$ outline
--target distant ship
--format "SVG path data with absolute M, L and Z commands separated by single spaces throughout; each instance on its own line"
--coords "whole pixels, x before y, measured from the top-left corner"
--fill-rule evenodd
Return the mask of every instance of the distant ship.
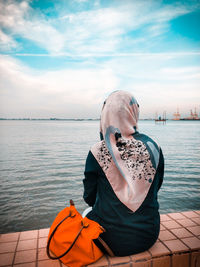
M 157 116 L 159 115 L 156 113 L 155 118 L 155 122 L 163 122 L 163 124 L 166 123 L 166 111 L 164 111 L 163 114 L 163 116 L 159 116 L 161 115 Z
M 181 118 L 181 114 L 180 114 L 178 109 L 176 110 L 178 111 L 173 114 L 174 115 L 173 120 L 200 120 L 200 119 L 197 113 L 196 108 L 195 109 L 194 113 L 191 109 L 190 111 L 190 115 L 189 117 Z

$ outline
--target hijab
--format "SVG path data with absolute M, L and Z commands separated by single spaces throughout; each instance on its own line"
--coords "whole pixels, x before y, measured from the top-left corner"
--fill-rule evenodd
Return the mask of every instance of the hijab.
M 149 190 L 154 178 L 157 169 L 153 165 L 146 145 L 141 141 L 134 138 L 134 134 L 138 133 L 139 106 L 136 100 L 129 92 L 121 91 L 115 91 L 105 101 L 102 109 L 100 123 L 100 129 L 101 141 L 94 145 L 91 149 L 91 151 L 104 172 L 111 186 L 119 200 L 132 211 L 135 212 L 142 204 Z

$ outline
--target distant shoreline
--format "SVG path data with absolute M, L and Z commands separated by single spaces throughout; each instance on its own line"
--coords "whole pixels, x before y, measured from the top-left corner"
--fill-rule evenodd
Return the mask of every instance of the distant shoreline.
M 83 119 L 75 119 L 69 118 L 65 119 L 59 118 L 0 118 L 0 121 L 99 121 L 101 120 L 97 118 L 95 119 L 89 119 L 91 118 Z M 183 119 L 185 118 L 178 120 L 170 119 L 166 119 L 166 121 L 200 121 L 200 119 Z M 155 119 L 149 118 L 147 119 L 139 119 L 139 121 L 155 121 Z M 159 122 L 163 122 L 161 121 L 156 121 Z
M 11 121 L 99 121 L 101 120 L 97 118 L 95 119 L 89 119 L 91 118 L 85 119 L 76 119 L 68 118 L 70 119 L 54 118 L 0 118 L 0 121 L 8 120 Z M 151 118 L 147 119 L 138 119 L 142 121 L 145 120 L 149 121 L 153 121 L 156 119 L 152 119 Z
M 23 121 L 98 121 L 101 119 L 69 119 L 53 118 L 0 118 L 0 120 L 8 120 Z

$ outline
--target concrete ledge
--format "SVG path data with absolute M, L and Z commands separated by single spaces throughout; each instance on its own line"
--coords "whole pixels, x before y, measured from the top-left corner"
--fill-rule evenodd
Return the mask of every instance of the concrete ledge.
M 145 252 L 125 257 L 112 257 L 104 256 L 98 261 L 88 266 L 93 267 L 113 266 L 134 267 L 200 267 L 200 211 L 186 211 L 188 212 L 172 213 L 161 215 L 161 229 L 159 238 L 152 248 Z M 60 261 L 53 261 L 49 259 L 46 254 L 46 245 L 49 228 L 39 230 L 20 232 L 16 233 L 2 234 L 0 236 L 0 266 L 33 267 L 65 267 Z

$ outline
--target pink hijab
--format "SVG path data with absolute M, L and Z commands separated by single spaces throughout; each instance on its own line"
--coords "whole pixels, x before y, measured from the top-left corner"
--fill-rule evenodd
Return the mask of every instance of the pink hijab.
M 131 210 L 134 212 L 140 207 L 148 192 L 153 181 L 156 171 L 152 164 L 148 150 L 143 142 L 135 139 L 133 134 L 137 131 L 138 127 L 137 125 L 139 114 L 139 106 L 135 98 L 130 93 L 123 91 L 114 91 L 107 99 L 104 103 L 101 115 L 100 127 L 101 135 L 103 136 L 103 140 L 94 145 L 91 149 L 91 151 L 94 156 L 103 170 L 118 199 Z

